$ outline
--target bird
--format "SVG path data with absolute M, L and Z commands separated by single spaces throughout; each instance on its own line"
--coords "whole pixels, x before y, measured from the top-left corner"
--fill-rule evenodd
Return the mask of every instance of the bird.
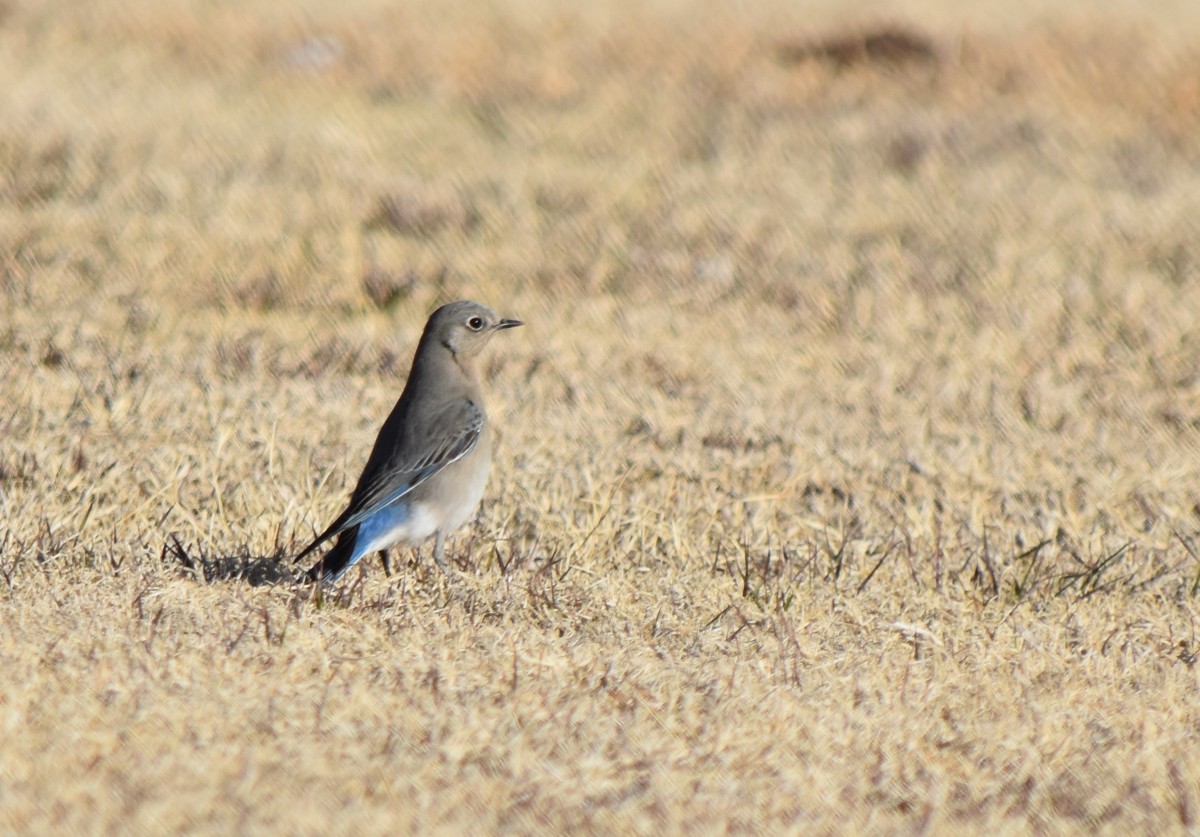
M 523 325 L 520 320 L 503 318 L 481 303 L 462 300 L 443 305 L 430 315 L 417 346 L 403 392 L 382 426 L 345 510 L 294 559 L 298 562 L 335 537 L 334 546 L 308 571 L 309 579 L 334 583 L 365 555 L 401 544 L 417 547 L 434 536 L 434 560 L 445 575 L 449 575 L 444 558 L 445 537 L 473 517 L 483 495 L 490 467 L 491 435 L 477 365 L 481 353 L 497 332 Z

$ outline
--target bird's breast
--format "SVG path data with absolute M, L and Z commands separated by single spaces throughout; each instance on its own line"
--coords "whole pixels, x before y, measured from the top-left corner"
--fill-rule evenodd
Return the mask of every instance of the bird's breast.
M 484 493 L 490 469 L 491 444 L 489 435 L 485 429 L 473 450 L 461 459 L 447 466 L 439 476 L 436 492 L 436 503 L 441 520 L 438 529 L 447 533 L 459 527 L 474 517 Z

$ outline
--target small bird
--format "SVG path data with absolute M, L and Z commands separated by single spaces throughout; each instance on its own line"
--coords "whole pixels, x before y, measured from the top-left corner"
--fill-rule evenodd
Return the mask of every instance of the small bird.
M 491 454 L 490 430 L 475 362 L 495 332 L 523 325 L 522 321 L 501 318 L 484 305 L 469 301 L 456 301 L 440 307 L 430 317 L 420 338 L 403 392 L 382 427 L 345 511 L 295 558 L 301 560 L 331 538 L 338 538 L 332 548 L 309 572 L 310 578 L 334 582 L 365 555 L 403 543 L 415 547 L 435 535 L 434 559 L 443 572 L 449 574 L 443 556 L 446 536 L 473 516 L 482 498 L 489 470 Z

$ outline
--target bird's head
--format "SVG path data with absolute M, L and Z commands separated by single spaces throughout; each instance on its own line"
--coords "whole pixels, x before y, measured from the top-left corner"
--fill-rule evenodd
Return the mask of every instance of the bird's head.
M 433 339 L 446 348 L 459 360 L 468 360 L 479 354 L 495 332 L 523 325 L 519 320 L 502 318 L 485 306 L 472 301 L 457 301 L 442 306 L 431 315 L 425 329 L 425 339 Z

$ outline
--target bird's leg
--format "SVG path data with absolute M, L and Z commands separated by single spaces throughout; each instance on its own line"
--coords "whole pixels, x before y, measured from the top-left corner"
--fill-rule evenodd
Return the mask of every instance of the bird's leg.
M 390 578 L 392 574 L 391 569 L 391 558 L 390 551 L 386 549 L 380 551 L 380 554 L 383 567 L 386 576 Z
M 444 559 L 445 532 L 437 530 L 434 551 L 434 558 L 437 564 L 444 574 L 449 578 L 449 571 Z

